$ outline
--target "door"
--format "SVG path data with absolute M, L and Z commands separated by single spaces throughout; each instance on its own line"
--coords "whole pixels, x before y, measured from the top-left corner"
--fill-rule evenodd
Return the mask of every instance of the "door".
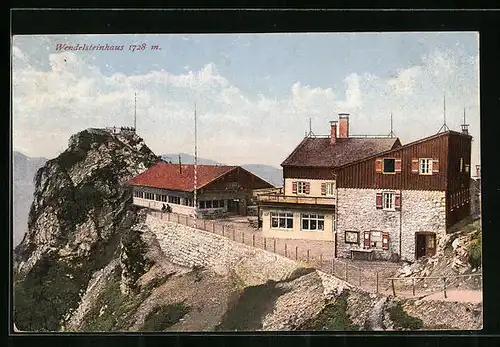
M 436 235 L 433 233 L 417 233 L 416 238 L 416 259 L 426 256 L 430 257 L 435 255 L 436 251 Z
M 238 203 L 232 199 L 228 199 L 227 202 L 227 211 L 229 212 L 233 212 L 233 213 L 238 211 Z
M 424 234 L 417 234 L 416 237 L 416 259 L 418 259 L 424 256 L 426 256 L 426 235 Z

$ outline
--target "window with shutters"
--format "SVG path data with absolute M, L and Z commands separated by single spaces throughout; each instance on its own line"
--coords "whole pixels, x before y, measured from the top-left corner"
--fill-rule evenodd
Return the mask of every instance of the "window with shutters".
M 395 173 L 396 171 L 395 159 L 393 158 L 384 158 L 383 161 L 383 173 Z
M 419 173 L 422 175 L 432 175 L 432 166 L 433 160 L 430 158 L 420 158 L 419 161 Z
M 389 249 L 389 234 L 385 232 L 377 231 L 370 231 L 364 233 L 364 248 L 367 249 L 373 249 L 384 250 Z
M 383 192 L 382 195 L 382 209 L 387 210 L 395 210 L 395 193 L 393 192 Z
M 310 214 L 301 214 L 301 222 L 302 230 L 305 231 L 323 231 L 324 229 L 324 215 Z
M 325 194 L 328 196 L 334 196 L 335 194 L 335 183 L 331 182 L 327 182 L 329 183 L 325 183 Z
M 298 181 L 297 184 L 297 193 L 300 194 L 306 194 L 307 192 L 307 182 L 303 181 Z
M 293 214 L 291 213 L 281 213 L 271 212 L 270 216 L 271 220 L 271 228 L 276 229 L 293 229 Z

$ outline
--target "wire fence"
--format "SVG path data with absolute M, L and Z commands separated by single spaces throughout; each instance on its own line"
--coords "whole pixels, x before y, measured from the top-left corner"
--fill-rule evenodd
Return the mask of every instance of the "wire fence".
M 285 239 L 267 238 L 260 235 L 255 231 L 243 230 L 237 228 L 233 225 L 216 220 L 196 218 L 181 214 L 156 211 L 149 211 L 152 215 L 167 222 L 171 222 L 206 231 L 252 247 L 258 248 L 287 258 L 332 275 L 371 293 L 380 293 L 389 295 L 410 297 L 444 291 L 446 297 L 446 290 L 459 289 L 482 290 L 482 273 L 477 274 L 437 277 L 408 277 L 404 278 L 392 277 L 391 269 L 376 270 L 372 268 L 365 268 L 354 265 L 347 260 L 345 261 L 333 257 L 333 251 L 319 252 L 315 249 L 300 247 Z M 460 288 L 459 282 L 462 278 L 467 281 L 467 285 Z

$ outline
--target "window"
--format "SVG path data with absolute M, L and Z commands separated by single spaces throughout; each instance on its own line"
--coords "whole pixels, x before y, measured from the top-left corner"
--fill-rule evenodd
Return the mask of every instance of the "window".
M 389 249 L 389 234 L 385 232 L 377 231 L 366 231 L 368 232 L 364 232 L 364 245 L 363 245 L 365 249 L 385 249 L 385 250 Z
M 300 194 L 306 194 L 306 182 L 302 181 L 298 181 L 300 182 L 297 182 L 297 193 Z
M 308 214 L 303 214 L 301 215 L 302 225 L 302 230 L 310 231 L 315 230 L 324 230 L 324 215 Z
M 219 206 L 219 202 L 218 200 L 214 200 L 212 203 L 212 207 L 214 208 L 218 208 Z
M 383 161 L 383 172 L 386 173 L 395 173 L 395 159 L 393 158 L 384 158 Z
M 470 167 L 470 165 L 466 164 L 465 167 L 465 172 L 468 173 L 469 173 Z
M 382 248 L 382 233 L 379 231 L 372 231 L 370 237 L 371 235 L 371 248 Z
M 154 200 L 154 195 L 155 194 L 146 192 L 145 194 L 144 192 L 145 199 Z
M 208 200 L 206 201 L 205 202 L 205 208 L 212 208 L 213 204 L 212 206 L 212 200 Z
M 326 190 L 326 195 L 329 196 L 333 196 L 335 192 L 335 183 L 331 182 L 328 183 L 327 182 L 325 186 Z
M 270 217 L 271 219 L 271 228 L 288 229 L 293 229 L 293 214 L 291 213 L 276 213 L 272 212 Z
M 161 195 L 161 201 L 163 202 L 167 202 L 168 199 L 166 195 Z
M 180 204 L 180 197 L 168 196 L 168 202 L 174 204 Z
M 144 193 L 141 191 L 134 191 L 134 197 L 140 198 L 144 198 Z
M 395 201 L 395 194 L 392 192 L 383 192 L 382 195 L 382 208 L 385 210 L 394 210 L 395 208 L 394 199 Z
M 421 158 L 419 161 L 419 173 L 422 175 L 431 175 L 432 173 L 432 159 L 428 158 Z
M 201 209 L 205 209 L 205 201 L 199 201 L 199 208 Z
M 161 195 L 159 194 L 155 194 L 155 200 L 157 201 L 161 201 Z

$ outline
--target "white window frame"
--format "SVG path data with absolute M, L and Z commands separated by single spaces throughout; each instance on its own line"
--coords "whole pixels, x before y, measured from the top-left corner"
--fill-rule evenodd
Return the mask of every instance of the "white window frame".
M 297 194 L 306 194 L 306 190 L 307 182 L 305 181 L 297 181 Z
M 270 215 L 270 225 L 271 229 L 277 229 L 281 230 L 292 231 L 293 229 L 293 213 L 287 212 L 271 212 Z M 278 226 L 276 227 L 273 226 L 273 220 L 276 220 Z M 282 220 L 284 223 L 284 227 L 281 227 L 280 225 Z M 288 221 L 291 221 L 291 226 L 289 227 Z
M 374 231 L 370 231 L 370 249 L 382 250 L 383 248 L 383 235 L 381 231 L 380 231 L 372 230 Z M 375 235 L 379 235 L 380 240 L 378 241 L 374 240 L 375 236 Z M 377 245 L 377 243 L 380 243 L 380 246 Z
M 432 165 L 433 161 L 433 159 L 431 158 L 419 158 L 419 174 L 422 175 L 432 175 L 433 169 Z
M 324 232 L 325 226 L 325 220 L 324 215 L 318 214 L 301 214 L 301 221 L 300 223 L 301 231 L 311 232 Z M 304 229 L 304 221 L 308 220 L 308 227 Z M 315 222 L 316 228 L 311 228 L 311 222 Z M 318 228 L 319 222 L 322 222 L 323 228 L 321 229 Z
M 384 210 L 391 211 L 395 211 L 395 196 L 396 196 L 395 192 L 389 191 L 385 191 L 387 192 L 382 192 L 382 209 Z
M 326 196 L 334 196 L 335 194 L 335 182 L 326 182 L 325 185 L 325 192 Z

